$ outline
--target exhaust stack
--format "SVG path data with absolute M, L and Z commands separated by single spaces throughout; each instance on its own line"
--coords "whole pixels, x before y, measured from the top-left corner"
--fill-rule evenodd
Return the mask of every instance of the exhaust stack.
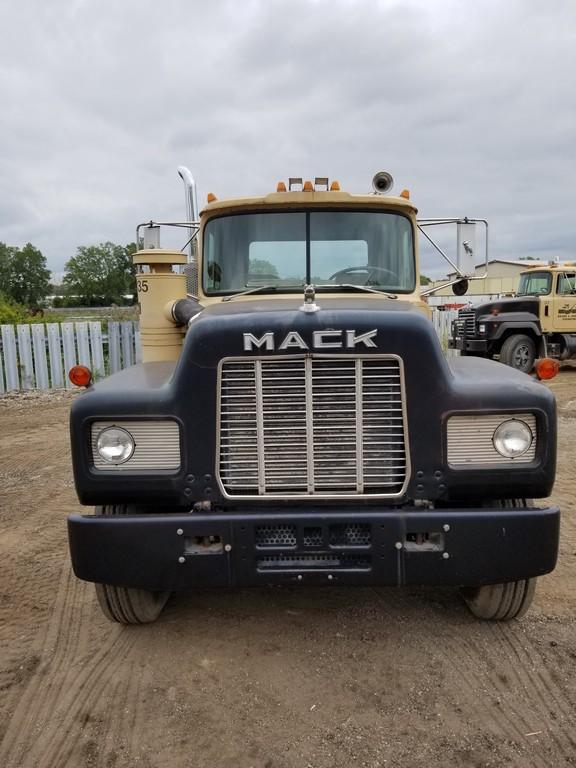
M 188 264 L 184 269 L 186 277 L 187 294 L 195 298 L 198 296 L 198 241 L 193 227 L 188 230 L 189 246 L 189 260 Z M 187 221 L 196 223 L 199 219 L 196 184 L 194 179 L 189 169 L 184 166 L 179 166 L 177 170 L 184 183 L 185 189 L 185 194 L 186 216 Z

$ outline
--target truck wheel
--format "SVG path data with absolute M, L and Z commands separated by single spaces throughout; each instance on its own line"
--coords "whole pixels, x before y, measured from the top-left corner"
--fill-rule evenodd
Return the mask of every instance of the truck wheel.
M 105 584 L 95 584 L 97 600 L 102 611 L 109 620 L 125 624 L 138 624 L 154 622 L 160 614 L 170 596 L 170 592 L 154 592 L 141 589 L 121 587 Z M 129 510 L 127 505 L 108 505 L 96 507 L 96 515 L 117 515 L 128 514 Z
M 536 578 L 529 578 L 512 582 L 466 588 L 461 591 L 469 609 L 476 618 L 490 620 L 508 620 L 522 617 L 530 607 L 535 593 Z M 531 499 L 507 499 L 486 502 L 485 507 L 495 509 L 530 508 L 534 506 Z
M 536 583 L 536 578 L 531 578 L 508 583 L 488 585 L 468 589 L 461 591 L 470 611 L 478 618 L 489 620 L 508 620 L 522 617 L 529 608 L 533 599 Z
M 507 338 L 502 345 L 500 353 L 500 362 L 526 373 L 531 372 L 535 359 L 535 343 L 528 335 L 514 335 Z

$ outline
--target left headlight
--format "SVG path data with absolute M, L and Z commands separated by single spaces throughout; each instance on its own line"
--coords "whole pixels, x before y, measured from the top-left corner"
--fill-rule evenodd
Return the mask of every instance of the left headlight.
M 129 460 L 135 450 L 135 442 L 133 437 L 127 430 L 117 427 L 111 427 L 103 430 L 99 433 L 96 443 L 96 448 L 99 455 L 104 461 L 110 464 L 121 464 Z
M 531 429 L 525 422 L 515 419 L 511 419 L 500 424 L 493 433 L 493 444 L 497 451 L 503 456 L 509 458 L 516 458 L 521 456 L 527 452 L 532 444 L 533 436 Z

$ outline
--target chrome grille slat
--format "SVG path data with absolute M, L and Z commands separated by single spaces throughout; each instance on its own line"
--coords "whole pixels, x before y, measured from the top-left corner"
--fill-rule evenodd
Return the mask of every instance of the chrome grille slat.
M 410 468 L 406 451 L 405 418 L 401 361 L 397 357 L 309 355 L 295 357 L 221 361 L 219 375 L 219 441 L 217 474 L 224 493 L 232 497 L 284 496 L 293 497 L 329 497 L 341 495 L 400 496 L 404 488 Z

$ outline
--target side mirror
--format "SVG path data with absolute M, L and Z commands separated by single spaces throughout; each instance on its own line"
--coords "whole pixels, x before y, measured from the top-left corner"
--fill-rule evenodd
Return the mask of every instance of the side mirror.
M 452 292 L 457 296 L 461 296 L 465 295 L 469 287 L 469 283 L 467 279 L 462 279 L 452 285 Z
M 476 231 L 476 224 L 465 219 L 457 222 L 457 266 L 461 274 L 467 276 L 473 276 L 475 272 Z

